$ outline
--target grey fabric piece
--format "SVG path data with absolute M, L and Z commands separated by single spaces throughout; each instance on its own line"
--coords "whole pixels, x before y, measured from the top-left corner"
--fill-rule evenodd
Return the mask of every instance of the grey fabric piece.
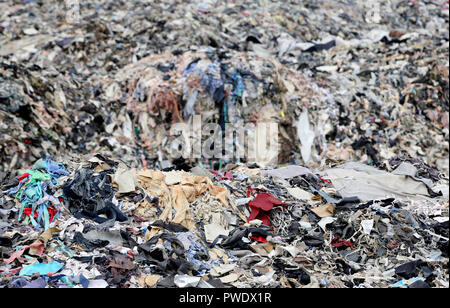
M 383 174 L 387 172 L 383 171 L 371 166 L 357 162 L 348 162 L 339 167 L 339 168 L 344 169 L 350 169 L 352 170 L 366 172 L 370 174 Z
M 407 162 L 402 162 L 392 173 L 392 174 L 403 175 L 408 175 L 412 177 L 415 177 L 418 171 L 416 167 L 413 165 Z
M 6 210 L 0 209 L 0 216 L 6 216 L 9 212 L 9 210 Z
M 189 287 L 194 288 L 198 285 L 201 279 L 201 277 L 195 277 L 187 275 L 176 275 L 174 279 L 174 282 L 177 287 L 181 288 L 185 288 Z
M 326 170 L 324 173 L 330 179 L 337 190 L 344 198 L 356 196 L 363 201 L 367 201 L 377 199 L 393 197 L 397 199 L 401 199 L 422 200 L 430 196 L 426 184 L 409 176 L 389 173 L 371 167 L 353 163 L 351 165 L 352 169 L 348 168 L 350 164 L 346 164 L 340 168 Z
M 432 180 L 428 179 L 420 178 L 416 177 L 418 170 L 415 166 L 410 163 L 406 162 L 402 162 L 392 173 L 392 174 L 401 175 L 406 175 L 411 177 L 418 181 L 422 182 L 429 187 L 432 188 L 433 184 Z
M 97 240 L 108 241 L 112 245 L 119 246 L 123 246 L 123 240 L 120 234 L 120 231 L 100 231 L 92 230 L 82 235 L 86 238 L 86 239 L 92 241 Z
M 292 165 L 294 166 L 290 166 L 277 169 L 269 170 L 263 170 L 261 171 L 261 175 L 265 176 L 269 176 L 276 177 L 284 179 L 288 179 L 303 175 L 305 175 L 311 173 L 311 171 L 307 168 L 300 166 Z
M 239 258 L 249 255 L 253 254 L 253 252 L 249 250 L 234 250 L 233 252 L 233 256 L 237 257 L 238 258 Z
M 197 176 L 207 177 L 211 179 L 215 178 L 214 177 L 214 175 L 208 170 L 204 168 L 198 167 L 199 166 L 192 168 L 190 172 L 194 175 Z
M 0 229 L 3 228 L 9 227 L 10 225 L 11 224 L 6 222 L 0 221 Z

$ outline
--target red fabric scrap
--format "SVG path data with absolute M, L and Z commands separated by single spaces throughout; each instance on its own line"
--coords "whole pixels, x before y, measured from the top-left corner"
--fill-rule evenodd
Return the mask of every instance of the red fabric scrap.
M 332 181 L 330 180 L 325 179 L 321 178 L 321 180 L 329 184 L 332 184 Z
M 265 240 L 267 239 L 261 236 L 256 237 L 252 236 L 250 236 L 250 238 L 256 241 L 263 243 L 267 243 L 269 241 Z
M 217 176 L 221 176 L 219 172 L 211 169 L 209 171 L 215 175 Z
M 399 247 L 399 246 L 398 242 L 397 242 L 393 240 L 389 242 L 388 241 L 387 248 L 390 249 L 395 249 Z
M 48 208 L 49 218 L 49 222 L 52 222 L 54 218 L 54 217 L 58 212 L 58 210 L 52 207 L 50 207 Z M 25 208 L 24 211 L 24 215 L 29 216 L 31 215 L 32 208 Z M 34 216 L 35 219 L 37 219 L 39 215 L 37 211 L 35 211 Z
M 251 210 L 250 215 L 247 220 L 249 222 L 253 220 L 257 219 L 262 221 L 264 225 L 271 226 L 270 223 L 269 211 L 273 209 L 274 205 L 286 205 L 282 201 L 276 198 L 269 193 L 259 193 L 254 200 L 250 201 L 248 204 Z
M 140 222 L 145 222 L 145 220 L 135 215 L 133 215 L 134 218 Z
M 29 216 L 31 215 L 32 208 L 25 208 L 24 211 L 24 215 Z M 38 214 L 39 213 L 35 212 L 35 218 L 38 218 Z
M 49 215 L 49 221 L 52 222 L 54 218 L 54 217 L 58 212 L 58 210 L 52 207 L 48 209 Z
M 337 236 L 332 240 L 331 245 L 334 247 L 340 247 L 344 246 L 354 248 L 354 244 L 352 242 L 345 240 L 339 240 L 340 238 L 341 237 Z
M 222 179 L 234 180 L 233 179 L 233 175 L 229 172 L 225 172 L 224 177 Z
M 272 209 L 274 205 L 286 205 L 282 201 L 277 198 L 276 198 L 269 193 L 259 193 L 254 200 L 250 201 L 249 203 L 249 207 L 252 207 L 261 209 L 266 212 L 271 210 Z
M 262 211 L 260 211 L 260 212 L 256 217 L 255 219 L 261 220 L 263 224 L 270 227 L 271 225 L 270 220 L 270 216 L 266 213 Z M 248 220 L 249 223 L 252 220 Z
M 25 179 L 29 176 L 31 175 L 29 173 L 25 173 L 23 174 L 19 177 L 18 176 L 18 181 L 21 181 Z

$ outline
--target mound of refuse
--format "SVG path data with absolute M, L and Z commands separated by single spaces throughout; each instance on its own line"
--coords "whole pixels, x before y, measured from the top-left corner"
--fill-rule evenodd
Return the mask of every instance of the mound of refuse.
M 195 287 L 202 288 L 247 287 L 448 287 L 448 181 L 423 174 L 412 162 L 403 161 L 390 172 L 358 163 L 349 163 L 319 172 L 295 165 L 274 169 L 249 168 L 243 164 L 229 165 L 221 172 L 195 167 L 188 171 L 176 170 L 176 165 L 166 171 L 132 168 L 121 162 L 97 155 L 88 161 L 74 161 L 61 164 L 48 159 L 38 160 L 31 169 L 20 172 L 18 177 L 1 174 L 1 187 L 10 189 L 0 195 L 1 214 L 1 287 Z
M 8 1 L 0 2 L 0 288 L 85 288 L 171 287 L 220 288 L 293 288 L 448 287 L 449 125 L 449 0 L 299 1 L 236 0 L 140 1 Z

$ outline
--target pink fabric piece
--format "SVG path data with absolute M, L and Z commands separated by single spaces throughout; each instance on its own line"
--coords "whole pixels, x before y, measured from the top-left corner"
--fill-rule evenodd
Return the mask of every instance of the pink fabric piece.
M 16 275 L 22 270 L 22 266 L 19 267 L 14 269 L 9 270 L 7 274 L 5 275 L 8 277 L 10 277 Z
M 22 262 L 20 259 L 20 258 L 24 253 L 27 250 L 31 248 L 38 248 L 36 252 L 38 256 L 41 256 L 43 253 L 45 248 L 43 243 L 38 240 L 36 241 L 30 245 L 24 246 L 25 247 L 15 252 L 11 255 L 9 259 L 5 260 L 5 263 L 8 264 L 12 263 L 14 260 L 19 259 L 19 262 L 23 263 Z
M 220 172 L 210 169 L 212 170 L 208 170 L 212 173 L 218 177 L 222 180 L 233 180 L 233 175 L 229 172 L 225 172 L 225 173 L 223 176 Z

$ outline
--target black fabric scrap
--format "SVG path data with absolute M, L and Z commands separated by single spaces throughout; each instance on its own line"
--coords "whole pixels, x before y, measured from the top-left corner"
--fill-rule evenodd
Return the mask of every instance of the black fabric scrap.
M 250 228 L 238 227 L 231 231 L 228 236 L 228 237 L 219 245 L 227 249 L 236 249 L 245 250 L 249 249 L 249 245 L 242 240 L 245 237 L 251 236 L 260 237 L 258 236 L 266 237 L 272 234 L 269 230 L 261 228 Z
M 414 277 L 417 277 L 419 274 L 423 269 L 423 267 L 428 267 L 426 262 L 419 260 L 415 261 L 412 261 L 401 265 L 396 268 L 395 269 L 395 273 L 399 276 L 406 279 L 410 279 Z
M 62 187 L 64 195 L 67 199 L 70 212 L 77 218 L 87 218 L 99 223 L 103 223 L 109 220 L 123 222 L 128 220 L 128 217 L 121 212 L 114 204 L 112 201 L 115 194 L 115 190 L 111 185 L 111 179 L 107 172 L 102 172 L 95 174 L 92 170 L 86 169 L 82 169 L 77 171 L 73 179 L 64 183 Z M 99 216 L 104 214 L 107 218 L 101 217 Z
M 420 280 L 417 281 L 408 286 L 408 288 L 412 288 L 410 289 L 417 288 L 422 288 L 420 289 L 427 288 L 431 288 L 429 284 L 424 281 Z
M 311 47 L 304 51 L 307 52 L 319 52 L 324 50 L 328 50 L 336 46 L 336 41 L 334 40 L 331 41 L 326 43 L 320 44 L 315 44 L 315 45 Z
M 149 231 L 151 228 L 152 227 L 157 227 L 165 229 L 169 231 L 177 233 L 180 232 L 188 232 L 189 230 L 185 227 L 179 224 L 174 223 L 170 222 L 169 223 L 165 223 L 161 220 L 159 220 L 155 222 L 148 227 Z
M 318 237 L 309 235 L 307 235 L 303 237 L 302 240 L 307 246 L 314 247 L 319 247 L 323 245 L 324 243 L 324 242 L 323 238 Z
M 96 249 L 106 247 L 109 243 L 109 241 L 99 240 L 93 240 L 95 241 L 88 240 L 84 237 L 82 233 L 78 232 L 74 233 L 73 242 L 79 245 L 87 251 L 90 252 Z

